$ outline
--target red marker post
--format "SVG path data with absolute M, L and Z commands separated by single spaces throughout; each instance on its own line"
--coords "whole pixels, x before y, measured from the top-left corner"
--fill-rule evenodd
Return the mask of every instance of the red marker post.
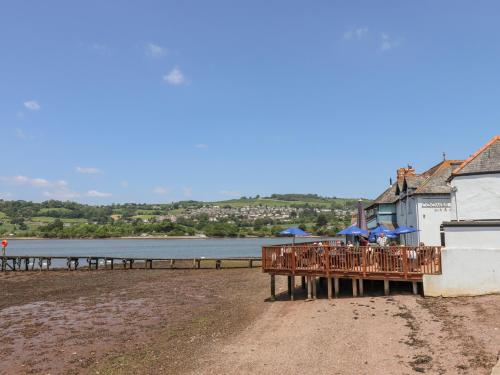
M 8 241 L 5 239 L 1 242 L 2 250 L 2 256 L 5 256 L 6 254 L 6 249 L 8 245 Z

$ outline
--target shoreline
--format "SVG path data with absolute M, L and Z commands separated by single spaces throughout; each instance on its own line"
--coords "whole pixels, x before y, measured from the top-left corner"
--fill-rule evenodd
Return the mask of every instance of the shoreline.
M 25 240 L 64 240 L 68 241 L 73 240 L 233 240 L 237 239 L 241 240 L 250 239 L 277 239 L 281 238 L 286 239 L 290 239 L 291 237 L 270 236 L 262 237 L 255 236 L 237 237 L 224 237 L 190 236 L 146 236 L 148 237 L 140 236 L 127 236 L 123 237 L 94 238 L 54 238 L 32 237 L 5 237 L 8 241 Z M 300 239 L 311 239 L 330 238 L 330 236 L 305 236 Z

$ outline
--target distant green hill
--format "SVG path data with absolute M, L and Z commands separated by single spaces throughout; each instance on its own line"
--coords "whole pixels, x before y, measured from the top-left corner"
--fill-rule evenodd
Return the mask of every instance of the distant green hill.
M 209 236 L 224 236 L 235 237 L 276 235 L 284 226 L 299 225 L 315 234 L 334 234 L 350 222 L 350 212 L 357 208 L 358 200 L 350 198 L 322 197 L 315 194 L 274 194 L 269 197 L 243 197 L 236 199 L 212 202 L 189 201 L 155 204 L 133 203 L 102 205 L 91 205 L 51 200 L 39 203 L 24 201 L 10 201 L 0 200 L 0 236 L 7 235 L 65 238 L 99 238 L 138 235 L 167 235 L 176 236 L 202 234 Z M 363 202 L 366 207 L 371 201 L 363 198 Z
M 351 210 L 356 208 L 357 206 L 358 199 L 348 198 L 326 197 L 322 197 L 315 194 L 273 194 L 269 197 L 244 197 L 237 199 L 214 202 L 209 202 L 208 204 L 236 207 L 249 206 L 273 206 L 296 207 L 298 208 L 303 207 L 328 208 L 335 209 L 342 209 Z M 365 207 L 373 201 L 361 198 Z

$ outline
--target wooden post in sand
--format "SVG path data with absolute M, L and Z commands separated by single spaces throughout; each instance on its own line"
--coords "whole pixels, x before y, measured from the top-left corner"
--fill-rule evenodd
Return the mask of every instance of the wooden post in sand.
M 291 301 L 294 301 L 294 297 L 295 283 L 295 277 L 293 274 L 291 277 L 290 275 L 291 281 L 290 297 Z
M 306 290 L 304 289 L 306 289 L 306 285 L 305 276 L 302 276 L 301 279 L 301 285 L 302 289 Z
M 271 301 L 275 301 L 276 300 L 275 291 L 275 276 L 276 275 L 272 274 L 270 276 L 270 281 L 271 297 Z
M 358 279 L 359 281 L 359 295 L 362 296 L 364 295 L 364 280 L 362 279 Z
M 353 297 L 357 297 L 358 296 L 357 283 L 357 279 L 353 278 L 352 281 L 352 289 Z
M 415 282 L 412 282 L 413 292 L 414 295 L 417 295 L 418 293 L 418 286 L 417 282 L 413 281 Z
M 312 278 L 312 285 L 313 299 L 316 299 L 317 297 L 317 278 L 318 277 L 314 276 Z
M 328 295 L 328 299 L 332 299 L 332 277 L 328 276 L 327 281 L 327 287 Z
M 291 276 L 287 276 L 287 285 L 288 295 L 291 296 L 292 284 L 292 278 Z
M 387 297 L 388 294 L 389 296 L 390 290 L 389 280 L 388 279 L 384 279 L 384 293 Z
M 307 276 L 307 287 L 308 295 L 307 299 L 310 300 L 312 299 L 312 278 L 311 276 Z
M 339 279 L 338 277 L 334 277 L 334 293 L 335 297 L 338 297 L 339 295 Z

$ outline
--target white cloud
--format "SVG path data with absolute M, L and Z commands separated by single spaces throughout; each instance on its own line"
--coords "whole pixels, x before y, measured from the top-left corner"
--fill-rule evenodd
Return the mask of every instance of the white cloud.
M 170 191 L 170 189 L 160 186 L 158 186 L 152 189 L 153 193 L 157 194 L 162 195 L 168 194 Z
M 242 196 L 243 195 L 239 192 L 237 191 L 224 190 L 220 191 L 220 193 L 221 195 L 234 198 L 238 198 Z
M 156 44 L 152 43 L 147 43 L 146 46 L 146 51 L 147 55 L 153 58 L 160 58 L 166 55 L 168 51 L 166 48 Z
M 24 141 L 35 138 L 30 134 L 25 132 L 24 130 L 20 128 L 16 128 L 15 131 L 15 135 L 17 139 L 21 139 Z
M 208 147 L 208 145 L 206 144 L 197 144 L 193 147 L 200 149 L 207 149 Z
M 13 194 L 9 192 L 0 192 L 0 199 L 4 200 L 8 200 L 8 199 L 13 197 Z
M 99 169 L 94 167 L 83 167 L 77 166 L 76 169 L 77 172 L 83 174 L 100 174 L 103 172 Z
M 109 193 L 102 192 L 95 190 L 89 190 L 85 195 L 85 196 L 89 197 L 102 198 L 109 197 L 113 194 Z
M 169 84 L 178 86 L 186 83 L 186 80 L 182 72 L 179 68 L 175 67 L 177 68 L 172 69 L 169 73 L 163 76 L 164 81 L 168 83 Z
M 66 181 L 62 180 L 52 181 L 42 178 L 32 178 L 20 175 L 15 176 L 5 177 L 0 177 L 0 182 L 4 182 L 11 185 L 19 185 L 37 187 L 66 187 L 67 185 Z
M 91 50 L 103 55 L 110 55 L 112 51 L 110 47 L 105 44 L 94 42 L 91 46 Z
M 40 104 L 36 101 L 34 100 L 30 100 L 25 102 L 24 103 L 24 107 L 31 111 L 39 111 L 41 108 Z
M 192 197 L 193 191 L 194 190 L 190 187 L 186 187 L 184 188 L 183 189 L 183 193 L 184 197 L 188 198 Z
M 71 190 L 66 187 L 60 187 L 62 188 L 51 191 L 44 191 L 42 195 L 49 199 L 60 200 L 69 200 L 77 198 L 81 196 L 81 194 L 77 192 L 75 192 Z
M 366 27 L 360 27 L 358 28 L 353 29 L 346 31 L 343 35 L 343 39 L 348 40 L 359 40 L 364 38 L 368 33 L 368 28 Z
M 388 51 L 397 47 L 402 43 L 403 39 L 401 38 L 395 38 L 386 33 L 382 33 L 381 36 L 381 43 L 380 48 L 381 52 Z
M 41 178 L 34 178 L 30 180 L 31 185 L 32 185 L 36 187 L 44 187 L 51 186 L 51 184 L 48 180 Z

